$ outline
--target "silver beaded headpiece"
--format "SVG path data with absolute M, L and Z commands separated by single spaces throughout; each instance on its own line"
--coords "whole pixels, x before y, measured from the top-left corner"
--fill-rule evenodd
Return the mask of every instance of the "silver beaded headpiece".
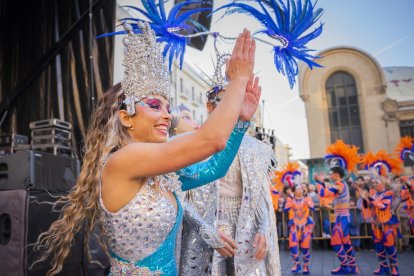
M 216 104 L 219 102 L 218 93 L 227 89 L 228 81 L 223 71 L 223 67 L 225 66 L 226 60 L 232 55 L 228 54 L 222 54 L 219 52 L 216 44 L 217 40 L 217 36 L 215 36 L 214 47 L 215 47 L 216 61 L 214 65 L 214 74 L 212 77 L 208 77 L 209 81 L 208 85 L 211 88 L 207 91 L 206 95 L 209 102 Z
M 143 99 L 155 94 L 163 96 L 170 101 L 171 97 L 170 93 L 171 89 L 171 83 L 168 70 L 164 63 L 160 44 L 156 42 L 156 35 L 147 22 L 137 22 L 138 26 L 143 33 L 134 33 L 132 26 L 128 24 L 124 24 L 124 28 L 129 34 L 122 40 L 125 47 L 123 65 L 125 68 L 124 77 L 121 83 L 125 98 L 123 102 L 126 106 L 127 113 L 131 115 L 135 114 L 135 103 Z

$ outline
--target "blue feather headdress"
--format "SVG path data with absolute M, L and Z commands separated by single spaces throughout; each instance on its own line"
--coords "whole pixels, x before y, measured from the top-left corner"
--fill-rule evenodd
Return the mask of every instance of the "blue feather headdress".
M 137 22 L 148 22 L 155 33 L 157 37 L 157 42 L 164 42 L 165 44 L 163 51 L 164 58 L 168 57 L 169 65 L 169 70 L 171 70 L 172 63 L 174 58 L 179 58 L 180 62 L 180 68 L 182 68 L 184 56 L 188 38 L 196 35 L 186 35 L 186 33 L 194 32 L 205 31 L 204 27 L 190 18 L 194 14 L 208 10 L 212 10 L 209 8 L 198 8 L 183 12 L 179 15 L 183 8 L 193 4 L 202 3 L 203 1 L 190 0 L 179 3 L 173 6 L 168 15 L 166 14 L 163 0 L 156 1 L 154 0 L 141 0 L 144 7 L 143 9 L 133 6 L 124 6 L 134 10 L 144 17 L 144 19 L 138 18 L 125 18 L 121 19 L 124 23 L 128 23 L 133 27 L 133 31 L 137 34 L 141 32 L 140 28 L 138 27 Z M 125 30 L 100 35 L 98 38 L 123 34 L 127 34 Z M 198 35 L 203 35 L 202 33 L 198 33 Z
M 310 59 L 320 58 L 312 55 L 308 52 L 314 51 L 305 46 L 307 43 L 320 35 L 322 31 L 323 23 L 311 32 L 305 35 L 304 33 L 308 31 L 310 27 L 315 24 L 322 14 L 322 9 L 315 9 L 316 3 L 312 4 L 311 0 L 286 0 L 286 4 L 281 0 L 250 0 L 249 2 L 253 2 L 259 4 L 260 10 L 246 3 L 239 3 L 239 1 L 234 1 L 230 4 L 224 5 L 213 12 L 224 9 L 227 9 L 225 14 L 244 13 L 254 17 L 260 22 L 264 29 L 255 32 L 255 34 L 265 34 L 272 39 L 274 43 L 259 39 L 255 37 L 258 40 L 273 46 L 274 56 L 274 62 L 278 71 L 287 77 L 291 88 L 295 85 L 295 77 L 298 73 L 298 65 L 296 59 L 301 60 L 307 64 L 310 68 L 323 67 Z

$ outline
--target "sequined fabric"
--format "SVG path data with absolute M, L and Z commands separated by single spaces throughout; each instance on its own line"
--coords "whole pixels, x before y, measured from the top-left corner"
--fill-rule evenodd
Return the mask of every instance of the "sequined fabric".
M 199 187 L 203 185 L 214 181 L 225 176 L 228 169 L 231 165 L 238 151 L 244 135 L 250 124 L 250 122 L 238 121 L 227 143 L 225 150 L 222 151 L 214 155 L 206 161 L 189 166 L 177 172 L 180 177 L 180 181 L 182 182 L 182 190 L 185 191 Z
M 272 206 L 270 195 L 270 182 L 268 170 L 274 157 L 274 153 L 272 149 L 263 143 L 254 138 L 246 136 L 243 140 L 239 153 L 240 164 L 239 169 L 241 173 L 243 186 L 243 193 L 238 222 L 236 228 L 236 241 L 238 248 L 237 252 L 234 258 L 235 275 L 255 275 L 266 276 L 268 275 L 277 276 L 281 275 L 278 243 L 277 242 L 276 221 Z M 254 257 L 254 249 L 252 244 L 257 233 L 265 234 L 267 245 L 267 257 L 262 261 L 257 261 Z M 220 258 L 215 251 L 213 259 L 212 275 L 225 275 L 226 268 L 220 262 Z
M 218 217 L 218 221 L 217 225 L 219 229 L 227 234 L 234 239 L 236 238 L 236 229 L 239 218 L 239 215 L 242 199 L 241 197 L 234 198 L 224 197 L 220 196 L 219 203 Z
M 174 193 L 177 202 L 178 212 L 170 201 L 155 190 L 146 182 L 133 199 L 117 212 L 113 213 L 106 210 L 100 196 L 100 205 L 103 217 L 102 221 L 104 230 L 104 237 L 111 255 L 111 275 L 152 275 L 177 275 L 177 267 L 175 259 L 176 238 L 178 230 L 182 222 L 183 210 L 176 194 Z M 171 179 L 178 181 L 176 177 Z
M 111 268 L 109 276 L 158 276 L 162 275 L 160 270 L 154 271 L 155 272 L 148 270 L 150 269 L 146 267 L 140 268 L 142 267 L 138 267 L 133 263 L 122 261 L 116 258 L 112 257 L 111 260 Z
M 111 213 L 105 210 L 103 213 L 104 236 L 110 250 L 118 256 L 133 262 L 140 260 L 150 255 L 159 247 L 173 227 L 177 214 L 175 208 L 166 198 L 162 196 L 148 185 L 144 185 L 132 200 L 120 210 L 115 213 Z
M 138 26 L 142 30 L 142 34 L 135 34 L 130 25 L 126 24 L 124 26 L 129 35 L 123 38 L 124 50 L 124 56 L 123 65 L 125 68 L 125 73 L 121 84 L 125 97 L 124 104 L 126 105 L 128 114 L 131 115 L 135 114 L 135 103 L 151 95 L 156 94 L 163 96 L 169 100 L 171 96 L 170 92 L 171 88 L 171 83 L 168 70 L 164 63 L 164 59 L 162 55 L 161 44 L 156 42 L 156 37 L 154 32 L 151 28 L 148 23 L 138 22 Z
M 206 275 L 210 275 L 210 265 L 213 252 L 212 245 L 206 242 L 200 235 L 199 230 L 200 226 L 194 226 L 194 224 L 200 225 L 205 224 L 212 229 L 216 219 L 216 215 L 218 200 L 218 189 L 216 183 L 213 182 L 207 185 L 187 191 L 185 199 L 187 206 L 192 206 L 200 216 L 204 222 L 197 222 L 197 220 L 192 214 L 190 218 L 187 214 L 184 219 L 182 240 L 180 268 L 180 275 L 195 275 L 199 276 Z M 197 164 L 180 171 L 180 179 L 183 183 L 183 191 L 191 188 L 198 187 L 200 183 L 209 182 L 213 180 L 224 176 L 228 168 L 232 163 L 237 153 L 245 132 L 248 129 L 249 123 L 239 121 L 236 125 L 227 143 L 225 150 L 216 154 L 207 161 L 201 164 Z
M 214 227 L 212 226 L 215 219 L 214 214 L 215 206 L 211 209 L 213 212 L 213 218 L 209 219 L 198 214 L 194 207 L 188 202 L 185 203 L 186 208 L 191 207 L 193 211 L 189 212 L 187 209 L 184 218 L 182 239 L 181 244 L 181 250 L 179 275 L 195 275 L 200 276 L 205 275 L 209 275 L 210 258 L 213 250 L 210 245 L 206 244 L 200 235 L 200 228 L 206 227 L 211 231 L 216 231 Z M 203 187 L 197 188 L 197 190 L 209 187 L 209 185 Z M 205 214 L 209 215 L 210 211 Z M 214 196 L 217 194 L 209 194 Z
M 218 217 L 217 226 L 220 230 L 226 234 L 234 240 L 236 240 L 236 234 L 239 215 L 242 199 L 241 197 L 234 198 L 228 197 L 224 197 L 220 196 L 219 201 Z M 214 261 L 212 267 L 212 271 L 211 275 L 219 276 L 224 275 L 231 270 L 234 274 L 234 258 L 226 258 L 222 256 L 217 252 L 214 252 Z

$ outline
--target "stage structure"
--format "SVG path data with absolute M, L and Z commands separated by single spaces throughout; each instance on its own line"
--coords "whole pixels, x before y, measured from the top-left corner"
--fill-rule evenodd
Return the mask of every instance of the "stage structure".
M 61 1 L 41 0 L 24 3 L 13 1 L 0 1 L 0 11 L 0 66 L 0 134 L 7 134 L 16 133 L 30 137 L 29 122 L 54 118 L 70 122 L 73 126 L 73 136 L 74 154 L 79 155 L 91 113 L 99 96 L 112 85 L 113 43 L 112 38 L 108 38 L 97 40 L 95 36 L 114 30 L 115 20 L 115 1 L 105 0 L 75 1 Z

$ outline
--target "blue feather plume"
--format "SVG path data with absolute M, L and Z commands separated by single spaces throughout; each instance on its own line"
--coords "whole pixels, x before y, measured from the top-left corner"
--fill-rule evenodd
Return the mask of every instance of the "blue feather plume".
M 137 12 L 144 18 L 123 18 L 122 21 L 130 24 L 133 28 L 134 33 L 140 33 L 141 31 L 136 23 L 140 21 L 148 22 L 156 34 L 158 42 L 163 42 L 164 44 L 163 56 L 168 59 L 168 65 L 170 71 L 174 58 L 179 59 L 180 68 L 182 68 L 186 47 L 188 40 L 185 34 L 191 32 L 203 30 L 199 24 L 194 24 L 190 17 L 194 14 L 208 10 L 212 10 L 209 8 L 202 8 L 192 9 L 182 12 L 183 8 L 193 4 L 201 3 L 201 0 L 187 0 L 174 5 L 168 14 L 165 13 L 164 0 L 154 1 L 156 0 L 141 0 L 144 9 L 133 6 L 124 6 Z M 97 38 L 112 36 L 122 34 L 127 34 L 127 31 L 118 31 L 100 35 Z
M 240 4 L 238 0 L 231 3 L 224 5 L 213 11 L 213 13 L 219 10 L 226 9 L 225 15 L 236 13 L 244 13 L 256 18 L 264 28 L 254 34 L 265 34 L 278 41 L 278 45 L 272 43 L 274 55 L 274 61 L 277 71 L 286 76 L 289 82 L 290 88 L 294 88 L 295 78 L 298 73 L 298 66 L 297 59 L 305 62 L 310 68 L 323 67 L 312 60 L 320 57 L 309 54 L 312 50 L 305 45 L 310 41 L 316 38 L 321 34 L 323 27 L 322 23 L 312 31 L 308 31 L 320 18 L 322 14 L 322 9 L 315 8 L 316 4 L 312 4 L 311 0 L 285 0 L 286 4 L 281 0 L 252 0 L 246 2 L 254 2 L 259 6 L 259 10 L 245 2 Z

